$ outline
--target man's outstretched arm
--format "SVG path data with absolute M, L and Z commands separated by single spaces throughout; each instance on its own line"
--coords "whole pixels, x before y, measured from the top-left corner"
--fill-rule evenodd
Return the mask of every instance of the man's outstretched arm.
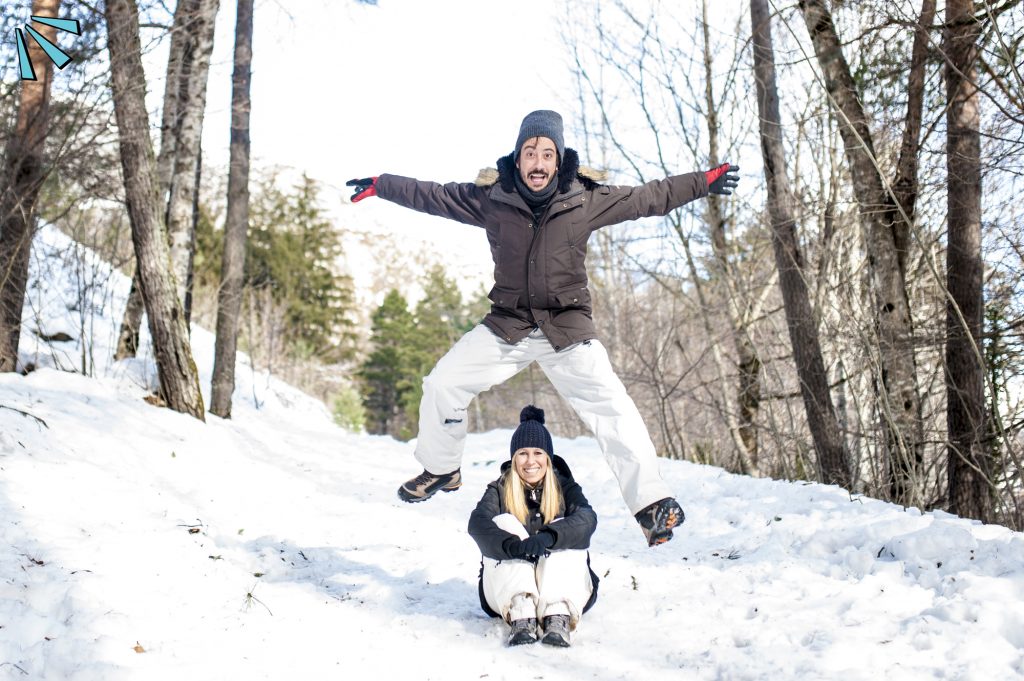
M 725 163 L 711 170 L 693 172 L 652 181 L 640 186 L 631 187 L 627 186 L 609 187 L 594 193 L 595 202 L 591 209 L 591 228 L 595 229 L 625 221 L 654 216 L 666 215 L 671 211 L 694 200 L 713 194 L 730 194 L 739 182 L 738 166 Z
M 353 203 L 373 195 L 414 210 L 475 226 L 483 226 L 487 200 L 484 190 L 470 183 L 452 183 L 442 184 L 389 174 L 350 180 L 345 185 L 356 188 L 351 198 Z

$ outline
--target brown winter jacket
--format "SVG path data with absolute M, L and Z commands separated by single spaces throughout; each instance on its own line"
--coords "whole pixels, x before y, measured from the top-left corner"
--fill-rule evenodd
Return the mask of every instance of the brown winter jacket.
M 483 321 L 495 334 L 510 344 L 520 341 L 538 326 L 557 351 L 596 337 L 585 261 L 588 240 L 595 229 L 638 218 L 663 215 L 709 193 L 704 172 L 690 173 L 653 181 L 637 187 L 600 185 L 585 169 L 581 172 L 577 152 L 567 148 L 557 176 L 558 189 L 536 226 L 533 213 L 515 189 L 514 178 L 517 171 L 512 155 L 499 159 L 497 173 L 484 171 L 475 183 L 454 183 L 442 184 L 387 174 L 380 175 L 376 183 L 377 196 L 406 207 L 485 229 L 494 262 L 494 286 L 490 292 L 491 310 Z

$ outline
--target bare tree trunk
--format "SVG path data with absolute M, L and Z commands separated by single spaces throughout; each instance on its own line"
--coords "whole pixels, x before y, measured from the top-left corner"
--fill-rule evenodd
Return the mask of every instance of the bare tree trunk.
M 928 59 L 929 29 L 934 20 L 936 11 L 936 0 L 923 0 L 920 17 L 916 26 L 911 56 L 911 64 L 907 82 L 907 112 L 896 173 L 896 177 L 892 185 L 894 204 L 887 218 L 893 226 L 894 238 L 901 275 L 906 279 L 906 261 L 910 244 L 910 236 L 918 191 L 918 172 L 926 72 Z
M 145 73 L 142 65 L 137 6 L 133 0 L 108 0 L 105 7 L 114 106 L 118 129 L 126 198 L 141 286 L 159 375 L 162 397 L 170 408 L 203 419 L 205 415 L 196 367 L 191 352 L 182 308 L 174 287 L 174 279 L 169 269 L 167 240 L 160 214 L 156 183 L 155 164 L 145 103 Z
M 50 123 L 50 99 L 54 65 L 34 40 L 27 40 L 28 55 L 37 75 L 37 80 L 22 80 L 15 131 L 7 145 L 0 187 L 0 372 L 12 372 L 17 369 L 18 349 L 20 338 L 22 311 L 28 277 L 30 251 L 35 229 L 35 205 L 44 177 L 43 159 L 44 145 Z M 33 0 L 32 13 L 38 16 L 57 17 L 60 0 Z M 51 42 L 56 42 L 56 28 L 41 25 L 39 30 Z
M 880 375 L 877 381 L 888 458 L 894 474 L 895 501 L 906 504 L 917 503 L 914 481 L 918 478 L 922 460 L 923 428 L 913 340 L 914 336 L 908 298 L 892 223 L 887 219 L 892 203 L 876 164 L 876 158 L 866 116 L 848 64 L 844 56 L 830 13 L 822 0 L 800 0 L 798 4 L 803 14 L 823 75 L 831 106 L 836 112 L 865 232 L 879 346 Z
M 185 305 L 189 264 L 194 246 L 194 235 L 191 228 L 193 215 L 193 199 L 205 107 L 210 57 L 213 48 L 215 22 L 220 0 L 198 0 L 193 14 L 188 24 L 188 43 L 185 49 L 178 95 L 178 121 L 167 211 L 167 224 L 172 269 L 177 285 L 178 299 Z
M 161 206 L 166 206 L 164 216 L 171 239 L 179 299 L 186 301 L 188 263 L 193 250 L 193 234 L 188 227 L 194 218 L 188 211 L 195 189 L 202 122 L 204 112 L 209 61 L 212 50 L 214 25 L 219 0 L 179 0 L 174 16 L 167 65 L 161 125 L 161 144 L 156 166 L 159 186 L 159 201 Z M 143 307 L 141 290 L 136 270 L 123 317 L 115 359 L 135 356 L 138 346 Z M 186 320 L 190 317 L 186 304 Z
M 761 385 L 760 378 L 761 360 L 748 331 L 750 303 L 743 305 L 733 283 L 734 279 L 729 260 L 726 236 L 727 221 L 722 209 L 723 199 L 717 196 L 709 196 L 707 203 L 707 220 L 710 227 L 712 248 L 720 273 L 720 280 L 726 289 L 725 297 L 728 302 L 728 313 L 736 355 L 738 375 L 737 395 L 738 419 L 730 418 L 730 426 L 735 422 L 738 438 L 746 454 L 740 459 L 749 465 L 754 476 L 758 474 L 758 441 L 756 421 L 761 399 Z M 710 167 L 716 167 L 722 160 L 719 150 L 720 133 L 717 113 L 719 108 L 713 92 L 714 73 L 712 67 L 713 59 L 707 14 L 707 0 L 702 1 L 703 53 L 705 77 L 705 101 L 709 133 L 709 153 Z
M 188 23 L 195 10 L 198 0 L 179 0 L 175 10 L 168 56 L 163 103 L 160 150 L 157 159 L 157 171 L 160 205 L 167 205 L 180 119 L 178 98 L 182 76 L 185 49 L 189 42 Z M 121 324 L 114 359 L 119 360 L 135 356 L 138 349 L 141 323 L 144 311 L 141 288 L 136 267 Z
M 950 298 L 947 303 L 946 362 L 949 508 L 956 514 L 986 521 L 992 520 L 991 472 L 993 468 L 989 453 L 983 443 L 985 427 L 984 410 L 984 365 L 980 349 L 984 310 L 982 290 L 981 215 L 980 118 L 978 88 L 978 42 L 980 27 L 973 15 L 973 2 L 969 0 L 947 0 L 945 50 L 948 59 L 945 70 L 948 105 L 947 114 L 948 227 L 947 250 L 947 286 Z
M 180 99 L 183 93 L 182 84 L 188 82 L 188 68 L 193 62 L 186 57 L 192 40 L 190 33 L 190 25 L 197 12 L 199 0 L 178 0 L 173 20 L 166 72 L 161 123 L 161 144 L 157 159 L 156 171 L 160 189 L 160 202 L 167 203 L 182 117 L 182 103 Z
M 191 329 L 191 320 L 193 305 L 194 279 L 194 269 L 196 237 L 200 213 L 200 192 L 202 177 L 202 146 L 200 142 L 196 160 L 191 207 L 191 213 L 189 225 L 189 240 L 191 244 L 188 255 L 185 291 L 185 296 L 183 301 L 186 324 Z
M 137 267 L 133 275 L 119 332 L 117 347 L 114 356 L 115 361 L 135 357 L 138 350 L 140 338 L 140 329 L 143 315 L 145 311 Z
M 767 0 L 751 0 L 751 25 L 763 161 L 768 191 L 768 211 L 773 233 L 773 242 L 789 332 L 805 408 L 817 455 L 820 480 L 851 489 L 853 478 L 848 453 L 845 447 L 833 405 L 816 325 L 803 270 L 803 261 L 796 235 L 793 197 L 786 174 L 770 21 Z
M 250 96 L 253 25 L 253 0 L 239 0 L 237 8 L 234 60 L 231 133 L 227 209 L 221 279 L 218 301 L 215 358 L 212 381 L 211 412 L 224 418 L 230 418 L 233 391 L 239 321 L 242 298 L 244 266 L 248 224 L 249 201 L 248 182 L 250 159 L 249 123 L 251 108 Z
M 716 341 L 708 316 L 710 307 L 704 294 L 697 268 L 693 258 L 688 239 L 678 221 L 673 219 L 673 225 L 684 248 L 689 269 L 701 310 L 700 314 L 704 324 L 704 330 L 710 342 L 710 349 L 720 383 L 724 386 L 727 382 L 725 364 L 719 345 Z M 748 448 L 742 438 L 740 424 L 736 418 L 736 409 L 727 390 L 722 395 L 725 406 L 723 412 L 738 456 L 740 473 L 757 477 L 759 472 L 751 461 Z

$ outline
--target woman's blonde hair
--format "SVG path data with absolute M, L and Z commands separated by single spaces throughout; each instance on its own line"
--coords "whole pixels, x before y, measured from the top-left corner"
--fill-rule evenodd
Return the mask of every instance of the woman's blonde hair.
M 520 521 L 523 525 L 527 525 L 529 512 L 527 505 L 525 492 L 526 484 L 519 475 L 514 460 L 502 477 L 502 491 L 506 509 Z M 563 502 L 561 486 L 555 474 L 551 457 L 548 454 L 548 466 L 542 485 L 541 511 L 545 524 L 549 523 L 556 519 L 563 511 Z

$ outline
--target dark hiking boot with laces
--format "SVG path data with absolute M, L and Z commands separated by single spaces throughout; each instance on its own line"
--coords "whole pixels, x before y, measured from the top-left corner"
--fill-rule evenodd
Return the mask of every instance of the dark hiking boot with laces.
M 419 502 L 428 499 L 438 491 L 450 492 L 456 490 L 462 486 L 460 468 L 448 474 L 432 474 L 425 470 L 419 475 L 403 484 L 398 490 L 399 497 L 404 501 L 411 503 Z
M 570 636 L 569 631 L 570 625 L 569 616 L 559 614 L 544 617 L 543 622 L 545 633 L 541 641 L 544 644 L 560 647 L 570 647 Z
M 673 538 L 672 529 L 682 523 L 685 517 L 683 511 L 677 502 L 672 498 L 665 498 L 648 506 L 639 512 L 635 516 L 648 542 L 651 547 L 667 542 Z
M 508 642 L 508 646 L 515 646 L 534 643 L 538 640 L 536 632 L 537 624 L 536 618 L 525 618 L 512 621 L 511 626 L 511 631 L 509 635 Z

